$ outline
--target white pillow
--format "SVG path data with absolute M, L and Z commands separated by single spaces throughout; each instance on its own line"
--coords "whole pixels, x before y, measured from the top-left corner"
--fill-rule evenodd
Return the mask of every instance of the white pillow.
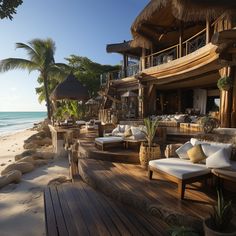
M 212 155 L 216 152 L 220 150 L 221 149 L 222 149 L 221 147 L 208 144 L 202 144 L 201 147 L 202 145 L 202 149 L 205 155 L 208 157 Z
M 119 132 L 120 132 L 124 133 L 125 131 L 125 125 L 118 125 Z
M 177 122 L 182 123 L 184 122 L 186 115 L 184 114 L 178 114 L 180 115 L 175 115 L 174 118 Z
M 145 134 L 142 132 L 141 131 L 138 127 L 131 126 L 131 130 L 132 134 L 133 135 L 135 140 L 140 139 L 145 139 Z
M 131 126 L 129 125 L 125 125 L 125 131 L 124 132 L 131 128 Z
M 206 167 L 209 168 L 220 168 L 229 167 L 231 166 L 230 161 L 230 156 L 225 148 L 223 148 L 211 155 L 212 156 L 207 157 L 206 162 Z
M 189 157 L 187 153 L 187 151 L 193 147 L 193 146 L 189 141 L 187 142 L 177 149 L 176 148 L 176 153 L 179 157 L 181 159 L 189 159 Z
M 193 146 L 200 144 L 210 144 L 204 141 L 201 141 L 195 138 L 191 138 L 190 141 Z
M 116 128 L 112 130 L 112 136 L 116 136 L 119 132 L 119 127 L 117 126 Z

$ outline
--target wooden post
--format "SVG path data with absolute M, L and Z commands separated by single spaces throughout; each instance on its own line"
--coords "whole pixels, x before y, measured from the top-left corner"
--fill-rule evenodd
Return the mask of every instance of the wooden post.
M 177 93 L 178 99 L 178 111 L 180 114 L 182 109 L 181 98 L 181 89 L 178 89 Z
M 142 84 L 140 82 L 139 86 L 138 97 L 139 95 L 138 99 L 139 97 L 139 118 L 144 118 L 144 88 Z
M 127 77 L 127 70 L 128 62 L 128 58 L 126 54 L 123 54 L 123 65 L 124 73 L 124 77 Z
M 231 128 L 236 128 L 236 69 L 235 67 L 233 68 L 234 74 L 232 76 L 233 82 L 232 97 L 232 104 L 231 119 Z
M 183 56 L 183 25 L 182 21 L 180 21 L 179 32 L 179 45 L 178 50 L 179 48 L 177 55 L 178 55 L 177 58 L 179 58 Z
M 231 90 L 228 91 L 222 90 L 220 92 L 220 123 L 221 123 L 220 127 L 223 128 L 228 128 L 230 127 L 231 109 L 232 101 L 232 97 L 231 99 L 232 94 Z M 232 68 L 230 67 L 225 67 L 221 69 L 220 70 L 219 72 L 221 77 L 226 76 L 232 76 Z
M 142 48 L 142 52 L 141 63 L 141 71 L 145 69 L 145 63 L 146 49 L 144 48 Z
M 210 43 L 210 21 L 208 15 L 206 18 L 206 44 Z

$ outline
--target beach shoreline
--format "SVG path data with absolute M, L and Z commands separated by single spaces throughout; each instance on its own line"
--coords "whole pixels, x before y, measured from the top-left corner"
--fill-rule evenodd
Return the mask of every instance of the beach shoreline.
M 48 183 L 48 182 L 61 176 L 69 179 L 68 164 L 67 158 L 59 157 L 58 158 L 51 160 L 47 164 L 34 169 L 33 171 L 23 175 L 20 183 L 16 184 L 12 183 L 0 189 L 0 236 L 12 236 L 16 235 L 21 236 L 30 235 L 39 236 L 46 235 L 45 230 L 44 213 L 43 192 Z M 23 147 L 24 141 L 37 132 L 37 131 L 31 129 L 27 129 L 5 136 L 0 136 L 0 172 L 8 165 L 15 161 L 15 156 L 23 152 L 24 148 Z

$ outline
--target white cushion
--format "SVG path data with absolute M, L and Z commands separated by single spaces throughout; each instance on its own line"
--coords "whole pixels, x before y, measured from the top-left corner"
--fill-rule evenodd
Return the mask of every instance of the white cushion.
M 230 156 L 228 152 L 225 148 L 223 148 L 221 149 L 210 156 L 206 159 L 206 167 L 209 168 L 219 168 L 230 167 L 231 165 L 230 160 Z
M 132 135 L 133 135 L 135 140 L 140 139 L 145 139 L 145 135 L 140 129 L 140 128 L 132 126 L 131 125 L 131 129 Z
M 202 144 L 201 147 L 202 145 L 202 149 L 205 155 L 208 157 L 212 155 L 216 152 L 220 150 L 221 148 L 221 147 L 208 144 Z
M 129 125 L 125 125 L 125 131 L 124 132 L 131 128 L 131 126 Z
M 112 130 L 112 135 L 115 136 L 116 136 L 117 133 L 119 133 L 119 128 L 117 126 L 116 128 Z
M 148 162 L 150 166 L 167 173 L 180 179 L 187 179 L 193 177 L 200 176 L 211 172 L 211 170 L 206 168 L 207 167 L 203 164 L 193 164 L 191 161 L 178 158 L 163 158 L 165 159 L 152 160 Z
M 106 143 L 118 143 L 123 141 L 123 138 L 119 137 L 115 137 L 109 136 L 111 137 L 105 137 L 95 138 L 95 142 L 103 144 Z
M 209 144 L 209 143 L 205 141 L 201 141 L 195 138 L 191 138 L 190 141 L 193 146 L 200 144 Z
M 187 151 L 193 147 L 193 146 L 189 141 L 187 142 L 180 147 L 176 150 L 176 154 L 182 159 L 189 159 L 189 157 L 187 153 Z
M 125 126 L 127 125 L 119 125 L 117 126 L 119 130 L 119 132 L 124 133 L 125 131 Z
M 178 114 L 180 115 L 175 115 L 174 118 L 176 121 L 180 123 L 184 122 L 186 115 L 184 114 Z

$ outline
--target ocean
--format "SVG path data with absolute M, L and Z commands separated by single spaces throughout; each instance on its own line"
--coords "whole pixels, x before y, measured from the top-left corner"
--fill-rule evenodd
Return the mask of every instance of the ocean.
M 44 120 L 47 116 L 47 113 L 45 112 L 0 112 L 0 136 L 1 136 L 14 133 L 25 129 L 33 127 L 33 124 Z

